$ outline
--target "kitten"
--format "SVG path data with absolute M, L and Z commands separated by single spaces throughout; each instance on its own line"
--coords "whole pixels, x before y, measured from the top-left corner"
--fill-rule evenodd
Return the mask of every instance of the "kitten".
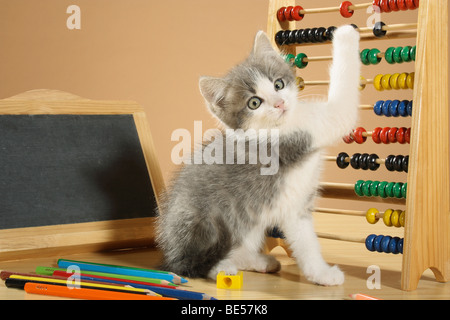
M 200 90 L 210 111 L 229 129 L 278 129 L 278 139 L 269 136 L 265 141 L 268 145 L 277 144 L 273 156 L 279 156 L 279 169 L 273 174 L 261 175 L 262 164 L 194 164 L 183 166 L 162 202 L 157 223 L 157 242 L 163 253 L 164 268 L 185 276 L 215 278 L 218 272 L 223 271 L 229 274 L 236 274 L 238 270 L 251 270 L 261 272 L 276 272 L 280 270 L 280 264 L 273 256 L 261 254 L 266 230 L 277 225 L 282 231 L 304 276 L 312 282 L 323 285 L 338 285 L 343 283 L 344 275 L 337 266 L 331 267 L 323 260 L 314 227 L 311 214 L 318 191 L 322 150 L 350 132 L 356 121 L 359 98 L 360 59 L 359 54 L 359 33 L 350 26 L 342 26 L 335 31 L 333 42 L 333 60 L 330 71 L 330 83 L 327 102 L 305 101 L 298 98 L 298 90 L 292 69 L 274 49 L 263 32 L 257 33 L 251 54 L 244 62 L 236 66 L 224 78 L 201 77 L 199 82 Z M 240 133 L 236 133 L 234 139 L 239 140 Z

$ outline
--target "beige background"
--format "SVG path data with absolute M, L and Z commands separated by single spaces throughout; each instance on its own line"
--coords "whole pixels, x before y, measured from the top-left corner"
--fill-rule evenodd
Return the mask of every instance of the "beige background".
M 175 167 L 170 158 L 171 150 L 176 143 L 171 141 L 171 133 L 178 128 L 185 128 L 193 132 L 194 120 L 203 120 L 203 130 L 218 125 L 205 109 L 198 87 L 198 78 L 202 75 L 222 75 L 231 67 L 246 57 L 251 48 L 254 36 L 258 30 L 267 30 L 268 0 L 170 0 L 166 1 L 146 0 L 40 0 L 0 0 L 0 98 L 5 98 L 28 90 L 41 88 L 58 89 L 92 99 L 121 100 L 135 100 L 145 107 L 164 177 L 168 180 Z M 339 181 L 351 183 L 359 179 L 406 181 L 406 174 L 400 173 L 387 174 L 386 169 L 382 168 L 377 173 L 356 171 L 352 169 L 339 170 L 333 162 L 325 166 L 324 181 Z M 337 13 L 307 15 L 297 28 L 337 25 L 353 23 L 363 27 L 370 15 L 363 10 L 358 10 L 352 19 L 344 19 Z M 342 144 L 329 150 L 330 156 L 344 150 L 350 154 L 357 152 L 374 152 L 384 157 L 391 153 L 408 154 L 408 146 L 391 145 L 387 147 L 376 146 L 371 140 L 361 146 L 349 146 Z M 371 111 L 362 111 L 360 124 L 370 130 L 377 126 L 409 126 L 410 119 L 375 117 Z M 371 104 L 380 99 L 412 99 L 412 90 L 405 90 L 379 93 L 370 85 L 362 92 L 362 103 Z M 415 69 L 412 63 L 390 66 L 383 60 L 378 67 L 364 66 L 361 73 L 367 78 L 372 78 L 378 73 L 411 72 Z M 308 67 L 298 73 L 307 80 L 327 79 L 327 63 L 311 63 Z M 81 7 L 81 30 L 69 30 L 66 26 L 67 15 L 66 10 L 71 3 Z M 404 12 L 382 14 L 382 20 L 387 23 L 415 22 L 418 10 Z M 382 51 L 390 46 L 414 45 L 415 38 L 396 41 L 385 41 L 363 42 L 360 49 L 376 47 Z M 331 45 L 318 45 L 299 48 L 297 52 L 306 52 L 309 56 L 330 54 Z M 298 1 L 305 8 L 336 6 L 342 1 L 336 0 Z M 326 87 L 309 87 L 301 94 L 305 95 L 326 94 Z M 354 0 L 353 3 L 365 3 L 369 0 Z

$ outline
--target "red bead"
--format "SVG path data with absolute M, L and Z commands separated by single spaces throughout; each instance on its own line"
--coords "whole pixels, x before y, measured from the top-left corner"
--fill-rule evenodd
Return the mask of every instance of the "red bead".
M 277 15 L 278 21 L 282 22 L 286 20 L 285 13 L 286 7 L 282 7 L 277 11 Z
M 377 7 L 380 8 L 380 13 L 381 11 L 380 4 L 380 0 L 373 0 L 372 5 L 373 7 Z
M 397 142 L 396 136 L 398 128 L 396 127 L 392 127 L 388 132 L 388 136 L 389 142 L 393 143 Z
M 359 127 L 355 129 L 353 133 L 353 136 L 356 143 L 361 144 L 365 142 L 367 138 L 363 136 L 363 132 L 366 132 L 365 128 Z
M 381 142 L 385 144 L 389 144 L 389 139 L 388 135 L 389 133 L 390 127 L 386 127 L 382 129 L 380 133 L 380 138 Z
M 382 129 L 381 127 L 378 127 L 374 129 L 372 133 L 372 139 L 375 143 L 379 144 L 381 143 L 380 134 L 380 133 Z
M 380 0 L 380 4 L 381 12 L 385 12 L 388 13 L 392 11 L 389 6 L 389 0 Z
M 417 9 L 419 6 L 419 0 L 414 0 L 414 4 Z
M 348 135 L 343 137 L 343 141 L 347 144 L 350 144 L 354 142 L 354 140 L 352 134 L 350 134 Z
M 349 8 L 347 8 L 353 4 L 349 1 L 343 1 L 340 6 L 339 10 L 341 15 L 346 18 L 348 18 L 352 16 L 354 12 L 354 10 L 349 10 Z
M 389 0 L 389 6 L 392 11 L 399 11 L 398 5 L 397 4 L 397 0 Z
M 416 7 L 414 3 L 414 0 L 405 0 L 406 5 L 408 9 L 412 10 L 416 9 Z
M 292 9 L 291 13 L 291 17 L 292 16 L 294 20 L 299 21 L 303 19 L 304 15 L 305 14 L 300 14 L 300 11 L 304 9 L 300 6 L 296 6 Z
M 410 136 L 411 128 L 408 128 L 405 133 L 405 139 L 408 144 L 410 143 Z
M 408 9 L 406 5 L 405 0 L 397 0 L 397 5 L 400 10 L 404 11 Z
M 285 19 L 289 21 L 293 21 L 293 19 L 291 15 L 291 14 L 293 7 L 294 6 L 289 6 L 285 9 L 284 13 L 285 17 Z
M 403 127 L 402 127 L 397 130 L 396 137 L 398 143 L 403 144 L 407 141 L 405 139 L 405 135 L 407 128 Z

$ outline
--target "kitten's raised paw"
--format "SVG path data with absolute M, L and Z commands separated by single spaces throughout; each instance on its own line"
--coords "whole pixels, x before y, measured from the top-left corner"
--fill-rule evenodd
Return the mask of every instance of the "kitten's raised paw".
M 317 284 L 325 286 L 329 286 L 340 285 L 344 283 L 345 278 L 344 273 L 340 270 L 338 266 L 334 266 L 330 267 L 328 266 L 325 268 L 320 268 L 319 270 L 315 270 L 310 274 L 306 276 L 308 280 Z
M 333 33 L 333 41 L 342 42 L 358 42 L 360 38 L 360 35 L 358 31 L 350 25 L 343 25 L 345 26 L 338 27 Z

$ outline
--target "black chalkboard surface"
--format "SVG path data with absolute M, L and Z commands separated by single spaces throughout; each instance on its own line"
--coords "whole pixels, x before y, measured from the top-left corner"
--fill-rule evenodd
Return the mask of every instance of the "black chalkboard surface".
M 156 202 L 141 146 L 132 115 L 116 114 L 112 115 L 0 115 L 0 229 L 5 229 L 110 220 L 137 218 L 154 216 Z

